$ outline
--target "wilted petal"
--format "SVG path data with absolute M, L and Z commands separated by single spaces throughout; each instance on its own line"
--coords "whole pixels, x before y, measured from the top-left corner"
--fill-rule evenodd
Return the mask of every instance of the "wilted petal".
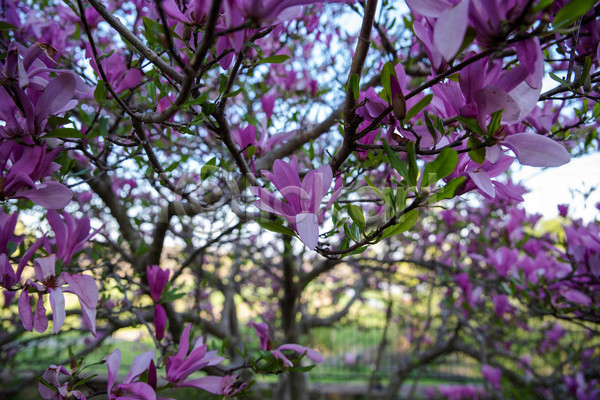
M 568 151 L 562 145 L 547 137 L 533 133 L 519 133 L 513 135 L 507 136 L 501 143 L 512 150 L 521 164 L 537 167 L 556 167 L 567 163 L 571 160 Z
M 34 322 L 33 327 L 36 332 L 41 333 L 46 332 L 48 325 L 48 320 L 46 316 L 46 308 L 45 308 L 42 294 L 38 294 L 38 299 L 34 316 Z

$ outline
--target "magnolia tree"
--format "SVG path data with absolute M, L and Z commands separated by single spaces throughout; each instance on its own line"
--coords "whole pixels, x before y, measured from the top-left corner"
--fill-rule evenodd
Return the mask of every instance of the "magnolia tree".
M 388 302 L 384 325 L 397 324 L 406 335 L 399 365 L 385 391 L 391 400 L 413 372 L 455 353 L 474 359 L 481 373 L 484 385 L 429 388 L 428 396 L 447 398 L 596 398 L 600 392 L 598 333 L 600 290 L 600 223 L 571 219 L 566 205 L 550 230 L 521 208 L 523 188 L 504 177 L 514 164 L 553 168 L 598 148 L 600 9 L 593 0 L 467 0 L 387 1 L 249 0 L 17 1 L 2 1 L 0 92 L 0 281 L 2 292 L 0 347 L 3 396 L 16 395 L 33 381 L 43 399 L 151 399 L 182 396 L 183 387 L 227 397 L 251 397 L 254 374 L 280 376 L 273 398 L 308 399 L 306 371 L 324 360 L 325 349 L 309 345 L 311 329 L 334 325 L 361 307 L 365 293 L 379 291 Z M 127 359 L 121 333 L 133 328 L 143 331 L 154 347 Z M 373 373 L 376 378 L 382 354 L 396 352 L 383 339 Z

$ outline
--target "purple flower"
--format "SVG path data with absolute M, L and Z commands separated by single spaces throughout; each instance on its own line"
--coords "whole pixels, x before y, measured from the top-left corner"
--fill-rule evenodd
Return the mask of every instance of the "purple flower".
M 166 357 L 166 379 L 176 387 L 193 387 L 201 389 L 217 394 L 223 394 L 214 392 L 215 388 L 221 386 L 222 377 L 210 376 L 190 380 L 186 380 L 191 374 L 199 371 L 206 367 L 220 364 L 225 358 L 216 355 L 216 351 L 207 352 L 207 347 L 204 343 L 201 336 L 197 339 L 191 352 L 188 355 L 189 345 L 189 338 L 191 326 L 189 323 L 185 328 L 182 334 L 177 355 Z
M 170 270 L 164 270 L 156 265 L 151 266 L 147 266 L 146 270 L 148 283 L 150 287 L 150 295 L 152 299 L 155 303 L 159 303 L 163 291 L 168 281 L 170 273 Z
M 47 257 L 34 259 L 35 278 L 37 282 L 28 279 L 27 284 L 38 290 L 38 300 L 34 317 L 30 306 L 28 289 L 27 285 L 19 297 L 18 308 L 24 328 L 30 331 L 34 328 L 40 333 L 46 330 L 47 324 L 43 302 L 42 293 L 48 292 L 51 307 L 53 311 L 53 334 L 57 333 L 63 325 L 65 318 L 65 304 L 64 293 L 72 293 L 78 297 L 82 311 L 82 318 L 91 331 L 95 336 L 95 325 L 96 309 L 99 297 L 98 289 L 94 280 L 91 276 L 87 275 L 70 274 L 63 271 L 59 276 L 55 276 L 55 270 L 56 256 L 53 254 Z
M 318 225 L 324 218 L 324 214 L 339 195 L 342 188 L 341 178 L 337 179 L 331 198 L 325 207 L 321 210 L 321 201 L 329 190 L 333 178 L 331 168 L 327 164 L 315 170 L 310 170 L 301 182 L 295 159 L 288 163 L 281 160 L 276 160 L 273 169 L 273 173 L 263 170 L 262 172 L 274 185 L 283 196 L 285 201 L 279 199 L 265 189 L 258 187 L 252 187 L 250 192 L 259 197 L 255 205 L 262 210 L 283 216 L 287 219 L 307 247 L 312 250 L 317 246 L 319 233 Z
M 89 239 L 95 235 L 99 230 L 90 233 L 90 222 L 89 218 L 84 217 L 80 219 L 73 218 L 70 214 L 62 211 L 62 220 L 56 210 L 47 210 L 46 218 L 55 234 L 56 254 L 66 265 L 70 262 L 74 254 L 83 249 Z
M 115 385 L 115 381 L 120 367 L 121 359 L 121 350 L 117 348 L 108 356 L 104 359 L 107 365 L 108 375 L 107 391 L 109 400 L 133 400 L 137 399 L 144 400 L 156 400 L 156 395 L 154 389 L 148 384 L 144 382 L 133 382 L 147 370 L 151 369 L 153 365 L 154 351 L 149 351 L 138 356 L 133 361 L 129 372 L 122 384 Z
M 502 372 L 500 368 L 493 367 L 489 365 L 485 364 L 481 367 L 481 372 L 484 378 L 497 390 L 501 389 L 500 383 L 502 375 Z
M 284 365 L 291 367 L 293 366 L 292 362 L 281 352 L 287 350 L 296 352 L 304 355 L 316 363 L 322 363 L 324 360 L 323 356 L 317 351 L 313 349 L 297 344 L 284 344 L 277 348 L 278 349 L 271 350 L 272 344 L 272 340 L 269 333 L 269 326 L 265 323 L 257 323 L 251 322 L 250 325 L 254 327 L 260 341 L 260 348 L 264 351 L 270 351 L 276 359 L 282 360 Z
M 52 161 L 61 150 L 58 148 L 46 153 L 46 145 L 30 147 L 20 145 L 13 141 L 7 141 L 0 144 L 0 200 L 7 198 L 26 198 L 48 209 L 57 209 L 65 207 L 70 201 L 72 197 L 71 190 L 59 182 L 47 181 L 35 183 L 51 175 L 61 167 Z
M 41 377 L 49 384 L 57 389 L 57 392 L 40 383 L 38 385 L 38 390 L 42 398 L 45 399 L 59 400 L 75 398 L 81 400 L 86 400 L 86 397 L 78 390 L 69 390 L 69 384 L 65 383 L 61 385 L 58 378 L 60 374 L 69 376 L 71 375 L 65 367 L 63 366 L 50 365 L 44 372 Z

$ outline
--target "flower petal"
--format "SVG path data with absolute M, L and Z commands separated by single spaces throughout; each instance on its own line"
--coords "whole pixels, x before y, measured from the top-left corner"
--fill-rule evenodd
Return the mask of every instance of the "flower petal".
M 501 143 L 512 150 L 521 164 L 537 167 L 556 167 L 567 163 L 571 160 L 568 151 L 562 145 L 547 137 L 538 134 L 530 133 L 519 133 L 513 135 L 507 136 Z

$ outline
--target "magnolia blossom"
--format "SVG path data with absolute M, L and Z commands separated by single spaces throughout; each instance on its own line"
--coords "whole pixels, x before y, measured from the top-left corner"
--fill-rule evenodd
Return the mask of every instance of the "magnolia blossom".
M 110 355 L 105 358 L 108 374 L 107 392 L 109 396 L 108 400 L 128 400 L 133 399 L 152 400 L 156 400 L 156 394 L 153 387 L 149 384 L 144 382 L 134 381 L 147 370 L 151 376 L 151 369 L 154 369 L 154 375 L 156 374 L 153 361 L 154 357 L 154 351 L 149 351 L 138 356 L 133 361 L 130 370 L 123 383 L 115 386 L 115 382 L 121 363 L 121 351 L 117 347 Z
M 53 334 L 57 333 L 63 325 L 65 318 L 65 304 L 64 293 L 73 293 L 78 297 L 81 307 L 83 320 L 95 336 L 95 325 L 96 309 L 99 298 L 99 293 L 94 279 L 89 275 L 62 273 L 56 277 L 55 272 L 56 256 L 53 254 L 47 257 L 34 259 L 35 277 L 37 281 L 27 280 L 27 284 L 19 297 L 18 308 L 24 328 L 30 331 L 34 329 L 40 333 L 46 330 L 47 324 L 42 294 L 48 293 L 53 314 Z M 29 287 L 34 287 L 38 292 L 38 298 L 35 315 L 32 312 L 30 305 Z
M 69 390 L 69 386 L 68 383 L 60 384 L 59 375 L 64 375 L 69 376 L 71 375 L 65 367 L 63 366 L 50 365 L 40 377 L 48 384 L 57 389 L 53 390 L 41 383 L 38 384 L 38 390 L 42 399 L 61 400 L 73 399 L 86 400 L 86 398 L 80 390 Z
M 324 214 L 340 194 L 342 187 L 342 180 L 338 177 L 330 199 L 325 207 L 321 209 L 321 201 L 329 190 L 333 178 L 331 169 L 329 165 L 325 165 L 315 170 L 310 170 L 301 182 L 295 159 L 288 163 L 281 160 L 276 160 L 273 169 L 273 173 L 263 170 L 262 172 L 274 185 L 286 201 L 280 200 L 261 187 L 252 187 L 250 191 L 260 199 L 254 204 L 262 210 L 283 216 L 288 220 L 303 242 L 312 251 L 318 243 L 319 231 L 318 225 L 324 218 Z
M 193 387 L 205 390 L 211 393 L 218 394 L 225 394 L 224 389 L 231 390 L 231 384 L 225 385 L 224 381 L 230 382 L 231 377 L 208 376 L 194 379 L 186 379 L 192 374 L 210 366 L 214 366 L 219 364 L 226 359 L 216 355 L 216 351 L 207 352 L 207 346 L 205 345 L 202 337 L 197 338 L 193 348 L 188 355 L 189 345 L 189 337 L 192 324 L 188 324 L 185 328 L 182 334 L 177 354 L 166 358 L 166 379 L 176 387 Z
M 287 350 L 296 352 L 304 355 L 316 363 L 322 363 L 324 360 L 323 356 L 317 351 L 313 349 L 297 344 L 284 344 L 275 349 L 271 349 L 272 344 L 272 340 L 269 334 L 269 329 L 267 323 L 257 323 L 251 322 L 250 325 L 254 327 L 258 337 L 259 337 L 261 350 L 268 351 L 277 359 L 282 360 L 283 364 L 288 367 L 293 367 L 293 363 L 281 352 Z

